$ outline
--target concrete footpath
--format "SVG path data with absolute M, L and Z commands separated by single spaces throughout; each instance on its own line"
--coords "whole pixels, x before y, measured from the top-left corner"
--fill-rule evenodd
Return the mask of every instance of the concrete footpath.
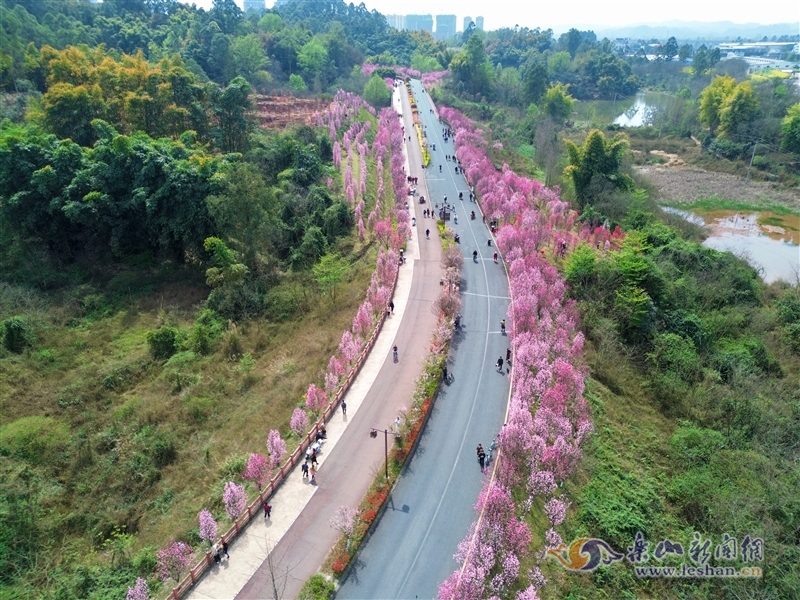
M 410 405 L 415 380 L 421 373 L 436 319 L 431 307 L 439 292 L 441 246 L 433 220 L 422 219 L 420 206 L 409 207 L 417 220 L 405 253 L 407 262 L 400 269 L 394 297 L 395 311 L 385 322 L 369 356 L 345 397 L 347 416 L 338 411 L 327 424 L 328 438 L 320 454 L 316 486 L 303 479 L 299 467 L 293 471 L 269 501 L 273 507 L 271 519 L 256 517 L 229 547 L 231 558 L 211 567 L 186 596 L 191 599 L 254 598 L 295 598 L 306 580 L 318 570 L 339 535 L 328 522 L 341 505 L 357 507 L 377 472 L 383 471 L 384 440 L 369 438 L 370 427 L 386 429 L 391 426 L 399 410 Z M 403 109 L 406 138 L 411 134 L 413 143 L 406 143 L 406 172 L 421 178 L 420 194 L 428 196 L 421 167 L 421 153 L 413 131 L 410 106 L 402 84 L 393 97 L 393 107 Z M 397 343 L 399 351 L 399 362 L 393 362 L 391 349 Z M 431 229 L 431 239 L 424 239 L 426 225 Z

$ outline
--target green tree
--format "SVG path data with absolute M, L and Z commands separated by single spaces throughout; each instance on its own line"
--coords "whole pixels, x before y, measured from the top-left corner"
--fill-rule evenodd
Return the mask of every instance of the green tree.
M 318 263 L 313 266 L 313 270 L 314 276 L 318 284 L 325 294 L 329 294 L 333 302 L 335 302 L 335 291 L 337 286 L 342 280 L 349 269 L 348 264 L 337 254 L 327 254 L 320 259 Z
M 50 130 L 63 140 L 68 138 L 83 146 L 89 146 L 94 140 L 94 131 L 91 125 L 91 120 L 104 116 L 106 105 L 103 99 L 100 85 L 73 85 L 66 83 L 57 83 L 51 87 L 41 100 L 46 124 Z
M 747 133 L 747 129 L 751 126 L 759 113 L 759 103 L 753 91 L 752 85 L 748 80 L 737 85 L 724 101 L 719 114 L 719 127 L 721 135 L 730 138 L 736 138 Z
M 455 55 L 450 63 L 449 68 L 453 75 L 456 87 L 474 96 L 490 97 L 492 93 L 492 69 L 487 60 L 483 41 L 479 35 L 472 35 L 463 50 Z
M 549 81 L 549 77 L 546 63 L 540 57 L 535 57 L 527 62 L 523 70 L 522 80 L 524 88 L 525 100 L 529 103 L 538 103 L 548 88 Z
M 237 75 L 244 77 L 247 81 L 257 84 L 264 84 L 270 81 L 271 77 L 265 69 L 269 66 L 269 61 L 261 45 L 258 37 L 254 34 L 234 38 L 230 46 L 235 71 Z
M 788 108 L 786 115 L 782 121 L 781 138 L 781 150 L 785 152 L 791 152 L 800 154 L 800 102 Z
M 248 112 L 253 107 L 250 99 L 251 85 L 242 77 L 235 77 L 224 90 L 214 90 L 213 108 L 218 120 L 220 135 L 220 146 L 224 152 L 240 152 L 246 149 L 247 137 L 250 127 Z
M 233 163 L 224 167 L 221 175 L 221 193 L 207 197 L 206 201 L 209 213 L 218 231 L 230 246 L 243 257 L 243 261 L 252 272 L 262 270 L 268 261 L 268 257 L 273 248 L 272 241 L 277 235 L 277 225 L 275 219 L 276 202 L 273 193 L 266 185 L 256 166 L 249 163 Z
M 568 86 L 559 83 L 549 88 L 545 94 L 541 102 L 541 107 L 543 112 L 551 117 L 556 123 L 562 123 L 568 119 L 572 112 L 574 103 L 573 99 L 568 92 Z
M 556 78 L 563 77 L 570 73 L 572 66 L 572 62 L 569 53 L 565 51 L 561 51 L 552 54 L 548 60 L 548 64 L 547 64 L 549 72 Z
M 293 268 L 300 269 L 307 268 L 312 265 L 324 254 L 327 247 L 327 243 L 326 238 L 321 228 L 317 226 L 312 226 L 307 228 L 303 236 L 301 244 L 293 251 L 291 259 Z
M 298 92 L 306 91 L 308 89 L 305 82 L 301 76 L 293 73 L 289 78 L 289 82 L 290 86 L 293 91 Z
M 379 76 L 375 74 L 366 82 L 363 92 L 363 98 L 370 104 L 377 109 L 388 106 L 391 99 L 391 92 L 388 88 L 384 80 Z
M 313 39 L 301 47 L 297 55 L 297 63 L 307 83 L 315 83 L 322 74 L 328 63 L 328 57 L 326 49 L 319 40 Z
M 426 55 L 420 52 L 413 52 L 411 62 L 411 67 L 423 73 L 442 70 L 442 67 L 436 57 Z
M 238 258 L 237 253 L 229 248 L 221 239 L 214 237 L 208 237 L 204 242 L 204 249 L 211 254 L 211 261 L 214 266 L 206 270 L 206 280 L 208 285 L 215 288 L 224 286 L 229 287 L 241 284 L 248 272 L 248 268 L 243 264 L 238 262 Z
M 666 43 L 662 47 L 659 53 L 660 56 L 667 60 L 670 60 L 679 53 L 679 47 L 675 37 L 670 37 Z
M 518 69 L 511 67 L 507 67 L 501 70 L 497 78 L 496 88 L 498 100 L 503 103 L 509 106 L 519 106 L 522 104 L 523 88 Z
M 715 134 L 720 124 L 721 111 L 727 99 L 733 91 L 736 85 L 735 79 L 729 76 L 717 76 L 711 82 L 701 93 L 699 97 L 699 121 L 710 129 L 712 134 Z
M 683 62 L 689 58 L 691 58 L 694 52 L 693 46 L 690 44 L 682 44 L 678 50 L 678 57 L 681 62 Z
M 581 44 L 583 40 L 583 37 L 580 31 L 574 28 L 572 28 L 560 37 L 559 43 L 565 51 L 569 52 L 570 56 L 574 58 L 577 52 L 578 48 Z
M 703 43 L 696 51 L 693 56 L 691 66 L 693 75 L 696 77 L 700 77 L 708 71 L 710 67 L 710 59 L 707 47 Z
M 615 188 L 626 190 L 632 189 L 634 183 L 631 177 L 619 171 L 629 143 L 620 133 L 608 141 L 600 130 L 592 130 L 588 135 L 583 145 L 579 146 L 566 139 L 569 163 L 565 170 L 565 174 L 572 180 L 579 203 L 582 208 L 589 200 L 594 185 L 609 185 Z

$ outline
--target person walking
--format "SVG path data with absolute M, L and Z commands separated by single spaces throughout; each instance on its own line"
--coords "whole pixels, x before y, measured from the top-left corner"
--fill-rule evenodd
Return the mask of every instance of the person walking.
M 506 322 L 504 318 L 502 321 L 501 319 L 501 326 L 500 324 L 501 334 L 503 334 L 503 336 L 506 332 Z
M 221 557 L 220 553 L 219 546 L 216 542 L 213 547 L 213 555 L 215 563 L 218 565 L 221 563 Z
M 498 254 L 496 251 L 493 255 L 494 263 L 497 264 L 498 262 Z
M 426 229 L 425 234 L 426 234 L 426 238 L 429 239 L 430 231 L 429 229 Z
M 393 350 L 393 358 L 395 362 L 398 362 L 398 346 L 396 345 L 394 345 Z
M 506 362 L 510 363 L 511 361 L 511 352 L 510 348 L 507 348 L 506 355 Z
M 311 474 L 311 478 L 310 483 L 316 485 L 316 481 L 315 477 L 317 471 L 316 466 L 312 465 L 310 470 Z
M 481 444 L 478 444 L 476 451 L 478 459 L 481 469 L 483 469 L 485 465 L 486 454 Z
M 308 478 L 309 472 L 308 462 L 303 462 L 301 466 L 302 476 L 302 478 Z
M 313 466 L 318 464 L 317 457 L 317 452 L 316 448 L 312 448 L 312 450 L 310 456 L 310 461 L 312 465 L 313 468 Z
M 222 542 L 222 550 L 224 555 L 229 559 L 230 557 L 228 550 L 229 546 L 227 542 L 223 539 Z
M 346 416 L 347 412 L 347 405 L 345 401 L 342 401 L 341 405 L 342 409 L 342 412 L 343 416 Z
M 395 306 L 393 302 L 394 301 L 390 301 L 389 306 L 391 313 L 393 314 Z
M 497 370 L 500 372 L 502 372 L 503 364 L 504 364 L 504 360 L 501 355 L 501 357 L 499 357 L 496 364 L 497 364 Z
M 264 510 L 264 518 L 267 519 L 271 519 L 271 514 L 272 506 L 266 501 L 265 501 L 263 506 Z

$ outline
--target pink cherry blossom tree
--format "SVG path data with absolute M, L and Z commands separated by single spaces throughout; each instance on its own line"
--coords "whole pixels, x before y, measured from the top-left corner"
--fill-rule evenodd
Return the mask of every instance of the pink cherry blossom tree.
M 162 581 L 166 581 L 170 578 L 179 583 L 182 574 L 186 569 L 190 567 L 192 558 L 194 554 L 192 547 L 183 542 L 173 541 L 157 553 L 157 561 L 156 572 Z
M 306 407 L 313 412 L 318 413 L 324 409 L 328 400 L 327 395 L 323 389 L 319 388 L 314 384 L 310 384 L 306 394 Z
M 270 468 L 268 459 L 263 455 L 255 453 L 250 453 L 243 475 L 245 480 L 254 482 L 261 489 L 269 476 Z
M 147 582 L 144 578 L 138 577 L 133 587 L 128 587 L 126 598 L 126 600 L 149 600 L 150 592 Z
M 199 534 L 200 539 L 206 541 L 211 545 L 216 539 L 218 527 L 217 523 L 210 511 L 204 509 L 198 514 Z
M 358 509 L 344 505 L 339 507 L 330 520 L 330 525 L 348 538 L 352 536 L 356 522 L 356 518 L 359 513 Z
M 367 338 L 371 333 L 373 322 L 373 308 L 371 304 L 367 299 L 360 306 L 353 321 L 352 330 L 354 334 L 362 338 Z
M 299 408 L 295 408 L 290 419 L 290 427 L 295 434 L 302 437 L 308 430 L 310 423 L 309 417 L 305 410 Z
M 223 501 L 226 512 L 231 520 L 235 520 L 244 510 L 246 506 L 246 497 L 244 487 L 230 481 L 225 484 L 223 494 Z
M 280 432 L 275 429 L 271 429 L 268 435 L 266 444 L 270 460 L 270 468 L 277 468 L 280 464 L 287 452 L 287 447 L 285 442 L 281 437 Z

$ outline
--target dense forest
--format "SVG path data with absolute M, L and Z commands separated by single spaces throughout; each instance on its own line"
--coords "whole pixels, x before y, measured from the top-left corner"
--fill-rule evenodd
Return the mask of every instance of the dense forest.
M 587 394 L 596 428 L 579 471 L 565 485 L 573 502 L 560 533 L 566 538 L 601 537 L 621 548 L 640 530 L 651 536 L 749 534 L 763 537 L 768 548 L 763 581 L 691 582 L 640 580 L 624 567 L 601 569 L 585 579 L 548 567 L 541 597 L 787 598 L 797 596 L 798 403 L 796 374 L 800 369 L 800 297 L 796 281 L 765 284 L 744 260 L 700 246 L 703 231 L 659 210 L 659 192 L 630 166 L 663 147 L 702 168 L 744 175 L 796 192 L 800 176 L 800 92 L 778 71 L 749 75 L 743 61 L 721 60 L 717 49 L 667 39 L 656 57 L 627 52 L 587 31 L 573 29 L 557 38 L 550 30 L 522 28 L 483 32 L 472 29 L 445 44 L 422 32 L 397 31 L 364 5 L 296 0 L 260 14 L 242 12 L 232 0 L 215 0 L 209 11 L 170 0 L 0 0 L 0 524 L 0 596 L 11 598 L 120 598 L 139 576 L 156 592 L 162 584 L 154 575 L 157 551 L 173 538 L 199 546 L 197 511 L 206 505 L 223 515 L 221 485 L 238 474 L 267 426 L 286 430 L 308 382 L 317 378 L 366 291 L 377 246 L 361 235 L 338 145 L 317 120 L 276 131 L 258 127 L 255 112 L 258 95 L 314 96 L 330 103 L 338 89 L 360 94 L 377 109 L 390 102 L 384 77 L 433 74 L 431 95 L 439 105 L 454 106 L 483 127 L 496 170 L 505 165 L 559 189 L 580 215 L 577 226 L 624 231 L 625 242 L 610 251 L 584 244 L 551 259 L 566 279 L 587 339 Z M 583 113 L 583 107 L 624 101 L 643 88 L 668 94 L 671 102 L 650 114 L 644 126 L 626 131 Z M 371 157 L 362 200 L 373 208 L 385 185 Z M 348 114 L 372 141 L 379 122 L 366 104 Z M 536 528 L 546 522 L 535 510 L 526 517 Z M 524 573 L 504 597 L 527 587 Z

